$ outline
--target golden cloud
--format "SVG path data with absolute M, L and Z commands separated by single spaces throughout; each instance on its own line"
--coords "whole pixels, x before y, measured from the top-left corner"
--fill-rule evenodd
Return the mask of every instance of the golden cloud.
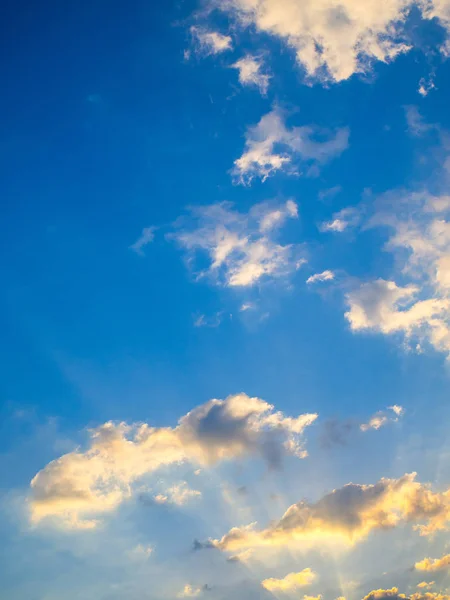
M 450 554 L 448 554 L 439 559 L 424 558 L 423 560 L 416 563 L 414 568 L 421 571 L 433 572 L 442 570 L 450 568 Z
M 266 589 L 272 592 L 287 592 L 296 590 L 301 587 L 309 585 L 316 579 L 316 575 L 310 568 L 306 568 L 300 572 L 295 573 L 295 572 L 290 573 L 281 579 L 271 578 L 263 580 L 261 585 Z
M 440 493 L 434 493 L 429 486 L 415 481 L 416 473 L 406 474 L 398 479 L 382 479 L 373 485 L 359 485 L 350 483 L 325 496 L 315 503 L 300 502 L 289 507 L 280 520 L 261 530 L 257 530 L 252 526 L 233 528 L 220 539 L 211 541 L 215 546 L 226 551 L 237 551 L 252 547 L 275 546 L 285 546 L 290 544 L 313 545 L 326 542 L 352 545 L 364 538 L 373 531 L 393 528 L 402 523 L 410 523 L 422 535 L 427 535 L 440 530 L 445 530 L 450 520 L 450 490 Z

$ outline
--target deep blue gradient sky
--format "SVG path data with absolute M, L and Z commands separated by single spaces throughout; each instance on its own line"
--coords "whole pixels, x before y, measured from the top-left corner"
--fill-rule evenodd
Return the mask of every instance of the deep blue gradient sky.
M 349 482 L 368 484 L 418 470 L 418 479 L 447 489 L 450 477 L 448 430 L 448 354 L 419 329 L 389 333 L 378 323 L 358 332 L 350 329 L 348 294 L 360 284 L 381 278 L 409 286 L 410 280 L 400 257 L 386 247 L 390 232 L 365 222 L 343 233 L 322 232 L 320 225 L 344 208 L 353 207 L 365 215 L 376 214 L 380 195 L 426 189 L 430 194 L 447 195 L 450 63 L 440 51 L 447 35 L 441 21 L 424 20 L 415 8 L 402 29 L 412 48 L 387 64 L 375 60 L 365 72 L 341 81 L 310 80 L 283 38 L 237 24 L 229 14 L 200 12 L 197 2 L 92 2 L 86 3 L 20 2 L 6 6 L 2 20 L 0 167 L 0 194 L 2 210 L 0 324 L 0 457 L 3 564 L 0 573 L 8 600 L 92 599 L 174 598 L 169 572 L 175 570 L 180 594 L 187 583 L 202 596 L 188 576 L 211 586 L 213 598 L 267 598 L 261 580 L 306 568 L 326 568 L 316 551 L 311 560 L 260 558 L 249 574 L 222 579 L 219 558 L 188 552 L 193 539 L 221 538 L 232 526 L 257 521 L 259 529 L 303 497 L 315 503 L 324 493 Z M 302 462 L 289 456 L 282 472 L 273 473 L 255 459 L 219 466 L 216 472 L 196 477 L 184 462 L 180 472 L 149 476 L 151 490 L 183 480 L 203 496 L 188 507 L 151 506 L 143 516 L 138 491 L 106 519 L 99 531 L 61 531 L 56 524 L 29 524 L 29 482 L 50 460 L 89 447 L 88 430 L 109 421 L 172 427 L 195 406 L 241 392 L 265 400 L 287 415 L 318 413 L 319 419 L 307 431 L 309 458 Z M 196 278 L 199 269 L 208 269 L 208 255 L 194 257 L 177 243 L 178 220 L 192 208 L 229 201 L 244 215 L 260 202 L 283 204 L 288 198 L 298 203 L 298 218 L 285 223 L 277 240 L 282 244 L 302 244 L 308 262 L 285 277 L 263 277 L 252 286 L 233 287 L 210 276 Z M 268 112 L 280 108 L 288 127 L 313 126 L 323 129 L 321 136 L 345 126 L 349 131 L 348 148 L 309 173 L 302 163 L 296 176 L 282 169 L 266 180 L 240 186 L 230 174 L 234 161 L 243 154 L 247 130 Z M 385 583 L 371 570 L 369 549 L 364 564 L 342 562 L 347 579 L 361 568 L 360 588 L 329 581 L 311 591 L 331 600 L 340 595 L 359 598 Z M 240 82 L 231 64 L 246 53 L 258 54 L 272 75 L 267 96 Z M 233 36 L 233 50 L 209 55 L 197 47 L 189 30 L 193 23 Z M 404 418 L 363 435 L 358 426 L 393 404 L 404 407 Z M 218 490 L 225 487 L 234 490 L 247 485 L 248 514 L 227 512 Z M 431 552 L 423 541 L 392 533 L 398 548 L 406 548 L 404 569 Z M 119 558 L 146 544 L 154 545 L 153 566 L 136 568 Z M 130 248 L 145 227 L 155 227 L 154 238 L 139 255 Z M 407 122 L 408 107 L 415 107 L 426 127 L 419 135 Z M 308 286 L 307 277 L 329 269 L 335 274 L 333 282 Z M 433 75 L 436 88 L 423 97 L 418 92 L 419 81 Z M 330 419 L 340 429 L 339 440 L 325 443 Z M 444 553 L 445 534 L 439 533 L 432 548 L 436 557 Z M 419 298 L 428 298 L 430 284 L 421 270 Z M 410 595 L 415 585 L 402 574 L 397 585 Z M 268 510 L 269 496 L 277 493 L 286 500 Z M 377 537 L 371 554 L 384 553 Z M 252 310 L 240 311 L 245 302 L 252 302 Z M 400 214 L 392 200 L 391 214 Z

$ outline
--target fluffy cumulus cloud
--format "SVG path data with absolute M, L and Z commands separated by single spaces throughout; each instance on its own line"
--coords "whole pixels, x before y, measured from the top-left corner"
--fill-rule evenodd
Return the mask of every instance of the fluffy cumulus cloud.
M 176 232 L 169 236 L 186 250 L 191 262 L 195 255 L 200 254 L 208 258 L 209 265 L 199 273 L 199 277 L 209 276 L 213 280 L 221 284 L 232 287 L 249 287 L 261 282 L 261 280 L 285 276 L 294 271 L 304 262 L 301 257 L 302 249 L 299 245 L 284 245 L 278 242 L 279 231 L 288 219 L 296 219 L 298 215 L 296 202 L 289 200 L 284 204 L 263 203 L 254 205 L 246 215 L 236 211 L 231 203 L 226 202 L 209 206 L 192 208 L 192 219 L 181 219 L 176 224 Z
M 437 18 L 444 27 L 450 30 L 450 0 L 388 0 L 380 4 L 379 0 L 342 0 L 338 3 L 333 0 L 251 0 L 215 0 L 214 4 L 219 6 L 242 25 L 255 27 L 257 31 L 275 36 L 292 48 L 300 65 L 305 69 L 307 77 L 335 82 L 344 81 L 356 73 L 367 72 L 374 61 L 388 62 L 411 48 L 405 37 L 405 23 L 412 8 L 418 7 L 424 19 Z
M 377 430 L 390 423 L 394 422 L 398 422 L 399 418 L 404 414 L 404 410 L 401 406 L 397 405 L 393 405 L 385 411 L 379 411 L 372 416 L 367 423 L 360 424 L 360 429 L 364 432 L 368 431 L 372 429 Z
M 239 76 L 239 82 L 244 86 L 250 86 L 257 87 L 264 96 L 267 92 L 269 84 L 269 75 L 264 72 L 262 63 L 260 59 L 251 55 L 247 55 L 233 63 L 232 67 L 238 70 Z
M 190 30 L 199 52 L 205 55 L 215 55 L 232 49 L 232 38 L 229 36 L 197 26 L 192 26 Z
M 212 465 L 220 461 L 245 456 L 261 456 L 273 467 L 278 466 L 284 453 L 304 458 L 303 431 L 317 418 L 317 414 L 304 414 L 294 418 L 275 411 L 273 406 L 262 400 L 242 393 L 220 400 L 214 399 L 194 409 L 180 419 L 176 427 L 152 427 L 146 423 L 132 424 L 108 422 L 90 432 L 90 446 L 84 451 L 78 449 L 51 462 L 32 479 L 29 503 L 32 522 L 37 523 L 47 517 L 54 517 L 64 526 L 78 528 L 94 528 L 98 522 L 98 516 L 114 509 L 133 494 L 133 484 L 145 475 L 150 474 L 165 466 L 187 461 L 197 465 Z M 164 496 L 179 504 L 196 492 L 180 486 Z
M 426 558 L 418 562 L 416 562 L 415 567 L 416 570 L 430 572 L 435 572 L 445 570 L 450 570 L 450 554 L 441 557 L 437 559 Z
M 419 592 L 408 595 L 399 592 L 398 588 L 394 587 L 390 589 L 381 589 L 373 590 L 365 596 L 363 600 L 449 600 L 450 596 L 442 593 Z
M 349 309 L 345 315 L 353 331 L 367 330 L 376 331 L 386 334 L 402 334 L 409 346 L 411 341 L 415 341 L 418 349 L 422 348 L 422 341 L 431 344 L 436 350 L 450 353 L 450 196 L 434 196 L 425 192 L 401 195 L 395 198 L 395 214 L 392 210 L 393 202 L 392 195 L 387 195 L 367 224 L 366 228 L 383 227 L 390 233 L 385 249 L 393 254 L 399 267 L 399 276 L 405 282 L 402 286 L 395 281 L 380 279 L 362 283 L 346 295 Z
M 333 543 L 351 545 L 365 538 L 373 531 L 390 529 L 404 523 L 410 523 L 422 535 L 428 535 L 434 532 L 447 529 L 450 522 L 450 490 L 441 493 L 432 491 L 428 486 L 415 481 L 416 473 L 406 474 L 398 479 L 382 479 L 373 485 L 348 484 L 325 496 L 316 503 L 300 502 L 289 507 L 280 520 L 261 530 L 255 529 L 253 525 L 233 528 L 220 539 L 211 541 L 219 549 L 233 552 L 248 548 L 297 545 L 304 547 Z
M 316 575 L 310 568 L 306 568 L 299 572 L 293 572 L 280 579 L 270 578 L 263 580 L 261 584 L 264 588 L 271 592 L 292 592 L 311 584 L 316 579 Z
M 317 171 L 317 166 L 326 162 L 332 158 L 339 156 L 348 146 L 349 132 L 347 128 L 340 128 L 334 131 L 326 130 L 310 125 L 290 128 L 286 126 L 283 113 L 277 108 L 262 117 L 258 123 L 247 130 L 244 152 L 241 157 L 235 160 L 232 172 L 235 182 L 243 184 L 248 184 L 256 177 L 263 181 L 278 171 L 283 170 L 289 173 L 298 173 L 298 162 L 302 162 L 307 165 L 316 167 L 313 172 Z

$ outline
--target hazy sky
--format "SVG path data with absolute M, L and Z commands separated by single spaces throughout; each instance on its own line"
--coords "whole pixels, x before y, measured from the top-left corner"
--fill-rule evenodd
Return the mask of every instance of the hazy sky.
M 2 17 L 0 183 L 2 204 L 0 326 L 2 332 L 0 388 L 0 600 L 341 600 L 450 600 L 450 379 L 450 0 L 236 0 L 33 3 L 11 2 Z

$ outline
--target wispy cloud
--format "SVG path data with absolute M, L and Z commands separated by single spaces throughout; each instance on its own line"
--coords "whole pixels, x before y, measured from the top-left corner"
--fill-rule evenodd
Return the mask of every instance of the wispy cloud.
M 365 432 L 371 430 L 378 430 L 386 425 L 390 423 L 398 422 L 399 419 L 405 412 L 402 406 L 397 405 L 393 405 L 385 411 L 379 411 L 372 416 L 367 423 L 360 424 L 361 431 Z
M 291 199 L 282 204 L 264 203 L 254 205 L 248 213 L 241 213 L 235 210 L 232 204 L 227 202 L 203 207 L 196 207 L 191 210 L 192 218 L 183 218 L 176 223 L 176 231 L 169 236 L 188 252 L 191 259 L 199 252 L 207 256 L 209 260 L 208 268 L 202 270 L 199 276 L 207 276 L 217 283 L 232 287 L 249 287 L 266 280 L 285 276 L 298 268 L 302 250 L 299 245 L 283 245 L 277 241 L 280 229 L 288 219 L 297 219 L 297 205 Z
M 232 174 L 236 182 L 242 184 L 249 184 L 256 177 L 264 181 L 278 171 L 282 170 L 288 173 L 298 173 L 298 163 L 317 166 L 326 162 L 332 158 L 339 156 L 348 146 L 349 132 L 348 128 L 340 128 L 334 131 L 324 130 L 313 125 L 289 128 L 285 125 L 283 112 L 278 109 L 274 109 L 262 117 L 259 123 L 247 130 L 244 152 L 241 157 L 235 160 Z
M 143 252 L 144 247 L 151 243 L 154 239 L 154 233 L 157 227 L 151 226 L 152 227 L 147 227 L 143 229 L 140 236 L 129 248 L 140 256 L 144 256 L 144 250 Z
M 244 86 L 253 86 L 258 88 L 264 96 L 267 92 L 270 78 L 269 75 L 263 72 L 263 67 L 261 59 L 258 58 L 251 55 L 247 55 L 230 65 L 239 71 L 239 82 Z
M 232 39 L 229 35 L 224 35 L 216 31 L 212 31 L 199 26 L 192 26 L 190 30 L 200 52 L 205 55 L 215 55 L 232 49 Z
M 326 270 L 320 273 L 317 273 L 309 277 L 306 281 L 307 284 L 313 284 L 322 282 L 331 281 L 335 279 L 335 273 L 330 270 Z

